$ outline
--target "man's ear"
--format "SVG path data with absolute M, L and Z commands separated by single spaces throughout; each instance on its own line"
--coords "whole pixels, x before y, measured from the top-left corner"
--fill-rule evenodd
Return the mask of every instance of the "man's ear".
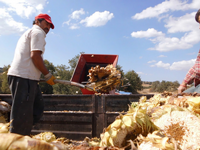
M 39 22 L 36 18 L 35 23 L 36 24 L 37 24 L 38 26 Z
M 200 14 L 198 18 L 198 23 L 200 23 Z

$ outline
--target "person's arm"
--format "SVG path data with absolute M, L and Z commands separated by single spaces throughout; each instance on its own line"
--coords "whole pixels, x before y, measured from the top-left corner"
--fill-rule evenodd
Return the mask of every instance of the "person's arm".
M 193 83 L 194 79 L 196 75 L 195 70 L 196 65 L 195 65 L 191 68 L 190 69 L 186 75 L 186 76 L 183 81 L 180 85 L 178 89 L 178 93 L 181 93 L 187 89 L 187 84 L 189 84 Z
M 31 51 L 31 57 L 34 64 L 37 69 L 38 67 L 38 71 L 39 70 L 43 73 L 41 74 L 47 75 L 49 72 L 46 67 L 43 60 L 42 55 L 41 57 L 42 51 L 38 51 L 40 50 L 36 51 Z
M 53 85 L 55 84 L 54 79 L 55 81 L 55 77 L 49 72 L 44 63 L 42 56 L 41 57 L 42 51 L 38 51 L 40 50 L 36 51 L 31 51 L 31 58 L 36 68 L 42 72 L 42 74 L 44 74 L 46 81 L 48 84 Z
M 191 68 L 190 69 L 186 75 L 185 79 L 183 81 L 179 87 L 178 89 L 178 93 L 181 93 L 187 89 L 187 84 L 190 84 L 194 82 L 194 79 L 198 79 L 198 77 L 200 74 L 200 49 L 197 56 L 197 58 L 193 67 Z
M 180 94 L 181 93 L 187 89 L 187 84 L 184 82 L 182 82 L 178 89 L 178 93 Z

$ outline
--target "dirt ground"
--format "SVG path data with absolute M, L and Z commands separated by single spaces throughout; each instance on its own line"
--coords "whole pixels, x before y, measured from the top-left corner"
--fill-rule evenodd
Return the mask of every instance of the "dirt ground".
M 150 92 L 150 85 L 148 84 L 144 84 L 144 83 L 141 85 L 145 88 L 142 90 L 137 92 L 140 94 L 159 94 L 156 92 Z
M 158 94 L 158 92 L 150 92 L 150 89 L 144 89 L 140 91 L 137 92 L 140 94 Z

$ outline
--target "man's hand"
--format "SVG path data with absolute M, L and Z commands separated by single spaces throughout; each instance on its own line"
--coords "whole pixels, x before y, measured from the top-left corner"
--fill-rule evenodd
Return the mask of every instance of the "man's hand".
M 186 90 L 187 88 L 187 86 L 183 84 L 181 84 L 178 89 L 178 94 L 179 94 Z
M 45 75 L 45 79 L 46 83 L 48 83 L 50 85 L 54 85 L 55 84 L 54 80 L 56 79 L 51 73 L 47 73 L 49 74 Z

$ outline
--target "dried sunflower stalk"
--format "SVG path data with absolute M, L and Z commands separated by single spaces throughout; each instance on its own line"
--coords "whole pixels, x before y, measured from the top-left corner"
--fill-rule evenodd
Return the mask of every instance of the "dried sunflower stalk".
M 23 150 L 63 150 L 64 147 L 64 145 L 62 145 L 63 147 L 58 147 L 51 143 L 46 142 L 41 140 L 37 140 L 30 137 L 12 133 L 1 133 L 0 136 L 0 149 L 3 150 L 18 150 L 16 149 Z
M 10 112 L 11 108 L 11 107 L 7 102 L 3 101 L 0 100 L 0 123 L 6 123 L 8 120 L 8 115 L 9 117 L 8 113 Z
M 45 142 L 51 142 L 56 140 L 56 136 L 51 132 L 44 132 L 40 133 L 31 137 L 34 139 L 47 141 Z
M 9 132 L 9 128 L 11 127 L 9 127 L 12 121 L 11 122 L 5 123 L 0 123 L 0 133 L 8 133 Z
M 108 65 L 105 67 L 101 67 L 98 65 L 95 67 L 91 67 L 88 72 L 89 72 L 89 75 L 87 75 L 89 78 L 88 82 L 89 81 L 90 82 L 89 86 L 93 87 L 95 91 L 98 91 L 100 93 L 109 93 L 107 92 L 111 91 L 117 87 L 121 82 L 121 75 L 120 71 L 116 69 L 113 65 Z
M 147 110 L 138 108 L 135 112 L 131 113 L 127 113 L 126 115 L 121 115 L 117 117 L 115 121 L 106 128 L 104 133 L 101 134 L 101 139 L 100 146 L 110 146 L 123 147 L 127 145 L 127 141 L 129 140 L 133 140 L 140 134 L 144 135 L 145 136 L 149 133 L 150 133 L 158 129 L 156 125 L 152 122 L 146 113 L 146 111 Z
M 154 150 L 175 150 L 175 149 L 179 150 L 179 148 L 176 143 L 175 139 L 168 137 L 164 134 L 163 135 L 162 131 L 154 131 L 152 134 L 150 133 L 145 137 L 141 135 L 140 135 L 137 137 L 138 141 L 143 141 L 141 142 L 143 143 L 139 144 L 138 149 L 141 150 L 151 150 L 149 149 Z

